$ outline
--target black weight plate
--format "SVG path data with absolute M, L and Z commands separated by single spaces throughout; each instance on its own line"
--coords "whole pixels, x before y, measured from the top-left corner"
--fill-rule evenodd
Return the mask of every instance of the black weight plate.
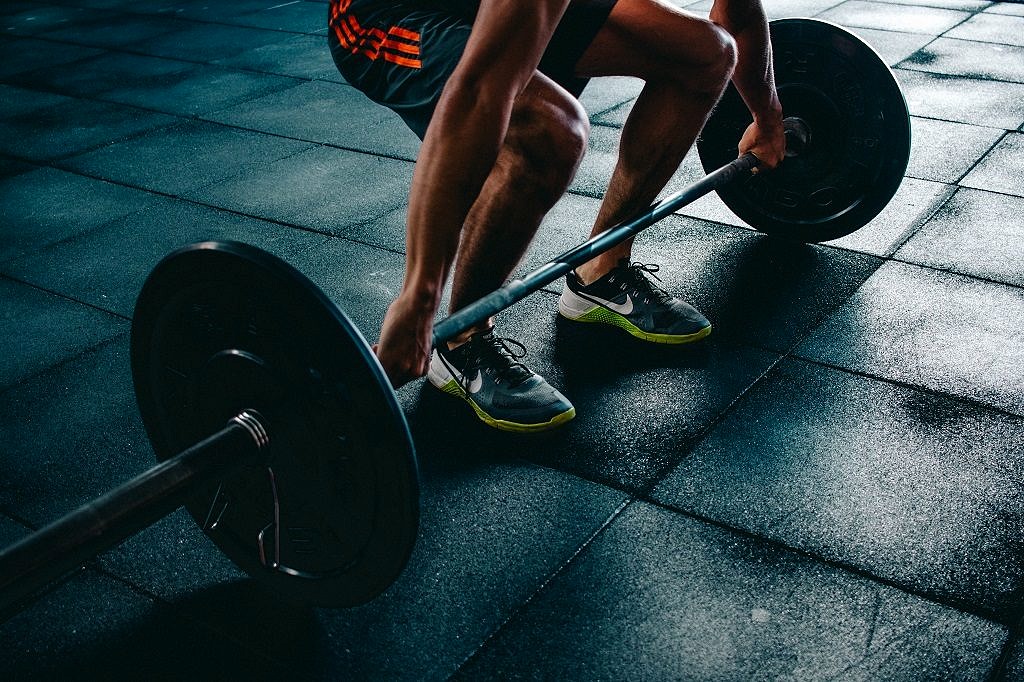
M 900 185 L 909 159 L 911 136 L 909 111 L 899 86 L 885 62 L 861 39 L 835 24 L 813 19 L 783 19 L 770 22 L 776 84 L 784 116 L 802 118 L 811 130 L 808 148 L 798 156 L 785 159 L 777 169 L 732 182 L 718 190 L 719 196 L 736 215 L 758 230 L 797 240 L 815 242 L 839 238 L 865 225 L 885 207 Z M 698 149 L 704 167 L 709 173 L 736 158 L 739 139 L 753 119 L 735 88 L 731 84 L 701 133 Z
M 352 323 L 314 284 L 280 259 L 244 244 L 208 242 L 185 247 L 162 260 L 148 277 L 136 304 L 132 328 L 131 351 L 134 383 L 142 418 L 158 458 L 163 460 L 223 428 L 234 415 L 247 408 L 261 413 L 271 439 L 267 457 L 197 491 L 186 508 L 224 553 L 244 570 L 288 598 L 325 606 L 350 606 L 366 602 L 388 587 L 402 570 L 412 550 L 418 530 L 418 476 L 413 446 L 404 415 L 373 353 Z

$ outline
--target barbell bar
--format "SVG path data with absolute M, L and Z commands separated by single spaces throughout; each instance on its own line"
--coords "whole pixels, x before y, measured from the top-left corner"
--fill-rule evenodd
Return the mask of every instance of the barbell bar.
M 404 569 L 418 533 L 419 488 L 415 452 L 408 426 L 389 382 L 368 344 L 346 315 L 311 282 L 285 262 L 254 247 L 232 242 L 203 242 L 171 253 L 151 271 L 135 305 L 131 338 L 132 374 L 140 415 L 160 464 L 0 552 L 0 619 L 8 618 L 49 584 L 183 505 L 216 545 L 243 570 L 284 597 L 321 606 L 342 607 L 365 603 L 387 588 Z M 732 159 L 697 182 L 652 205 L 647 211 L 598 235 L 434 325 L 433 345 L 447 341 L 713 190 L 757 229 L 807 241 L 831 239 L 853 231 L 874 217 L 895 193 L 909 157 L 909 113 L 892 73 L 870 48 L 844 29 L 818 20 L 788 19 L 771 22 L 778 89 L 786 114 L 787 157 L 776 171 L 752 174 L 758 160 L 749 153 L 736 158 L 736 143 L 749 122 L 732 110 L 728 93 L 705 127 L 698 145 L 705 166 L 714 154 L 729 153 Z M 756 197 L 768 197 L 766 208 L 751 213 Z

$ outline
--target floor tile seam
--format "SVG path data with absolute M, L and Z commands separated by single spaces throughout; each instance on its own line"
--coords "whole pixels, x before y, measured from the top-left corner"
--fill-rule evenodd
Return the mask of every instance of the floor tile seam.
M 1021 641 L 1020 628 L 1019 625 L 1015 628 L 1013 628 L 1002 648 L 999 656 L 989 675 L 986 679 L 986 682 L 1001 682 L 1006 679 L 1006 671 L 1010 663 L 1014 650 L 1016 644 Z
M 955 184 L 959 187 L 961 182 L 983 162 L 995 148 L 1002 144 L 1006 139 L 1016 131 L 1006 130 L 982 155 L 977 158 L 965 172 L 958 177 Z M 1001 192 L 992 192 L 1006 195 L 1008 194 Z M 1016 195 L 1007 195 L 1014 196 Z
M 64 293 L 53 290 L 13 275 L 9 273 L 0 271 L 0 279 L 11 281 L 28 287 L 66 301 L 71 302 L 102 313 L 122 321 L 130 321 L 131 318 L 120 313 L 74 297 Z
M 954 30 L 967 23 L 983 10 L 954 10 L 957 11 L 966 11 L 970 13 L 966 18 L 942 32 L 938 36 L 939 38 L 946 37 L 949 32 Z M 985 42 L 983 41 L 970 41 L 973 42 Z M 949 37 L 951 39 L 957 39 L 953 38 Z
M 986 125 L 970 122 L 966 122 L 962 120 L 957 120 L 924 114 L 912 114 L 911 119 L 920 119 L 943 123 L 950 123 L 969 126 L 975 128 L 986 130 L 1010 132 L 1018 131 L 1018 127 L 1009 128 L 998 126 Z M 929 180 L 929 178 L 917 178 L 915 179 Z M 962 79 L 965 80 L 972 80 L 970 79 Z
M 909 68 L 901 65 L 908 63 L 909 57 L 890 68 L 893 70 L 908 71 L 916 73 L 924 73 L 937 76 L 956 79 L 956 78 L 963 79 L 987 82 L 1003 83 L 1017 85 L 1024 85 L 1024 77 L 1020 80 L 1009 80 L 1002 78 L 977 75 L 969 75 L 950 73 L 922 68 Z M 922 47 L 918 51 L 926 49 L 931 43 Z
M 975 409 L 979 409 L 1011 418 L 1017 421 L 1024 420 L 1024 412 L 1018 413 L 1006 408 L 983 402 L 971 397 L 954 394 L 930 387 L 887 377 L 860 370 L 853 369 L 803 355 L 798 352 L 793 352 L 787 359 L 810 364 L 865 379 L 870 380 L 908 390 L 914 391 L 947 400 L 967 405 Z
M 954 269 L 916 262 L 897 257 L 894 255 L 885 259 L 888 262 L 916 267 L 954 276 L 967 278 L 978 282 L 1016 289 L 1024 289 L 1024 284 L 1020 284 L 1002 281 L 970 273 L 961 272 Z
M 638 495 L 635 501 L 651 505 L 694 521 L 712 526 L 738 536 L 764 544 L 774 549 L 806 558 L 832 568 L 896 590 L 919 599 L 965 614 L 980 618 L 1010 630 L 1012 625 L 994 609 L 990 609 L 966 600 L 945 599 L 939 596 L 886 577 L 877 575 L 866 569 L 845 561 L 831 558 L 813 551 L 789 544 L 781 540 L 761 535 L 745 528 L 690 510 L 667 503 L 646 495 Z
M 8 393 L 23 386 L 47 373 L 57 371 L 87 355 L 101 350 L 106 346 L 121 342 L 124 337 L 130 337 L 130 330 L 120 331 L 92 345 L 50 364 L 45 367 L 22 376 L 13 383 L 0 390 L 0 396 L 4 396 Z M 4 514 L 11 516 L 12 512 L 7 508 Z
M 231 123 L 205 117 L 225 111 L 246 102 L 240 102 L 216 111 L 200 114 L 190 117 L 190 120 L 197 120 L 247 132 L 251 132 L 305 143 L 314 144 L 322 147 L 382 158 L 410 163 L 416 163 L 415 159 L 384 152 L 370 151 L 358 148 L 345 146 L 319 140 L 314 140 Z M 287 91 L 288 89 L 276 91 L 278 93 Z
M 289 35 L 305 35 L 312 36 L 323 35 L 316 32 L 312 33 L 288 29 L 270 28 L 263 26 L 208 20 L 177 16 L 164 12 L 153 12 L 147 13 L 123 9 L 111 10 L 115 14 L 129 15 L 134 17 L 157 18 L 168 18 L 174 21 L 179 21 L 202 25 L 224 26 L 247 29 L 262 30 Z M 18 33 L 8 34 L 16 37 L 26 37 L 31 38 L 74 27 L 73 25 L 49 29 L 33 34 L 22 34 Z M 59 5 L 67 7 L 74 7 L 86 10 L 94 10 L 95 8 L 79 5 Z M 327 16 L 325 11 L 324 16 L 324 26 L 327 26 Z M 325 30 L 321 28 L 316 31 Z
M 9 152 L 3 152 L 8 157 L 38 165 L 49 165 L 57 162 L 66 161 L 113 144 L 129 142 L 152 133 L 189 122 L 201 122 L 235 130 L 254 133 L 303 143 L 333 149 L 409 163 L 415 163 L 415 159 L 380 152 L 376 152 L 297 137 L 221 121 L 206 117 L 254 100 L 238 102 L 221 109 L 200 114 L 186 115 L 102 98 L 98 96 L 74 95 L 54 89 L 29 88 L 23 85 L 0 81 L 0 84 L 44 94 L 53 94 L 71 99 L 114 105 L 167 116 L 178 120 L 126 135 L 113 141 L 102 142 L 90 147 L 43 161 Z M 263 96 L 285 92 L 292 88 L 286 88 L 257 96 L 253 99 L 258 99 Z M 95 176 L 98 180 L 115 181 Z M 299 87 L 304 83 L 297 83 L 293 87 Z M 71 172 L 77 172 L 70 169 L 59 168 Z
M 122 181 L 107 178 L 80 170 L 61 167 L 47 166 L 79 176 L 110 183 L 119 186 L 145 192 L 159 197 L 176 200 L 193 205 L 237 216 L 334 239 L 338 239 L 403 256 L 405 252 L 399 251 L 370 242 L 361 241 L 310 227 L 284 221 L 275 218 L 256 215 L 206 202 Z M 120 317 L 125 317 L 116 313 L 44 288 L 26 281 L 21 282 L 49 293 L 53 293 L 69 299 Z M 109 221 L 88 232 L 90 233 L 107 226 L 114 222 L 130 217 L 139 211 Z M 398 204 L 387 209 L 369 221 L 377 220 L 403 204 Z M 0 276 L 19 281 L 19 279 L 2 271 L 3 266 L 11 261 L 0 263 Z M 54 243 L 72 241 L 84 235 L 79 234 Z M 310 151 L 306 149 L 291 156 Z
M 149 132 L 186 121 L 197 120 L 197 115 L 185 115 L 177 113 L 172 113 L 147 107 L 106 99 L 96 95 L 73 94 L 53 88 L 42 87 L 20 83 L 14 83 L 0 78 L 0 84 L 40 94 L 56 95 L 67 99 L 114 105 L 149 113 L 160 114 L 180 120 L 167 124 L 162 124 L 156 127 L 148 129 L 142 133 Z M 70 156 L 64 155 L 56 157 L 57 159 L 70 158 Z M 107 145 L 112 143 L 108 141 L 99 146 Z M 76 151 L 72 156 L 83 152 Z M 61 106 L 68 103 L 62 103 L 55 106 Z M 139 133 L 132 133 L 131 136 L 137 135 Z M 11 155 L 11 151 L 4 154 Z M 119 138 L 115 142 L 123 139 Z
M 946 186 L 937 200 L 933 202 L 929 210 L 924 214 L 919 214 L 904 230 L 895 244 L 887 249 L 882 257 L 884 261 L 891 261 L 896 253 L 907 243 L 947 205 L 961 188 L 957 185 L 948 183 L 940 183 Z
M 636 486 L 629 492 L 642 498 L 648 497 L 652 491 L 677 469 L 682 460 L 691 455 L 700 444 L 721 424 L 725 421 L 728 417 L 752 392 L 757 387 L 771 375 L 775 373 L 788 355 L 773 351 L 762 351 L 767 354 L 776 356 L 763 371 L 751 381 L 736 395 L 714 415 L 712 419 L 686 439 L 685 445 L 680 449 L 680 456 L 673 462 L 666 465 L 652 476 L 647 483 L 641 486 Z
M 1008 283 L 977 275 L 960 272 L 951 269 L 925 264 L 917 263 L 899 258 L 894 254 L 884 258 L 884 262 L 908 266 L 909 267 L 943 274 L 955 279 L 962 280 L 961 284 L 976 284 L 981 283 L 1012 290 L 1016 290 L 1024 288 L 1021 284 Z M 906 241 L 899 246 L 902 248 Z
M 562 574 L 601 536 L 624 511 L 636 501 L 631 494 L 619 504 L 611 513 L 583 542 L 571 555 L 542 580 L 539 585 L 526 599 L 516 606 L 483 638 L 481 642 L 460 661 L 449 677 L 450 679 L 479 654 L 514 620 L 522 613 Z
M 302 81 L 313 81 L 318 79 L 274 72 L 261 71 L 257 69 L 219 64 L 214 60 L 199 60 L 189 59 L 178 56 L 170 56 L 155 54 L 137 49 L 132 49 L 134 44 L 123 46 L 105 46 L 64 39 L 49 38 L 44 35 L 30 37 L 57 45 L 68 45 L 101 50 L 103 54 L 84 57 L 60 66 L 73 66 L 83 61 L 87 61 L 114 54 L 125 54 L 163 60 L 179 62 L 195 66 L 209 66 L 222 69 L 243 71 L 294 79 Z M 23 75 L 34 69 L 30 69 L 9 75 L 8 78 Z M 230 57 L 219 57 L 218 60 L 229 59 L 239 55 L 234 55 Z M 165 37 L 174 33 L 172 32 L 155 37 Z M 27 37 L 18 37 L 22 39 Z M 140 42 L 144 44 L 145 40 Z
M 294 85 L 274 90 L 255 94 L 250 98 L 235 102 L 221 109 L 193 114 L 183 114 L 116 100 L 103 97 L 104 93 L 92 94 L 71 93 L 55 88 L 41 87 L 0 79 L 0 85 L 5 85 L 38 93 L 56 95 L 70 99 L 114 105 L 162 115 L 179 119 L 176 123 L 198 120 L 223 125 L 228 125 L 221 122 L 202 118 L 204 117 L 273 94 L 278 94 L 312 81 L 292 76 L 282 76 L 298 82 Z M 254 129 L 240 128 L 283 138 L 287 136 Z M 70 158 L 65 155 L 59 155 L 56 159 Z M 99 145 L 101 147 L 112 143 L 108 141 Z M 158 128 L 153 128 L 142 132 L 150 132 Z M 76 151 L 73 155 L 85 152 Z M 122 141 L 119 137 L 115 142 Z M 316 144 L 325 144 L 320 141 Z M 137 136 L 138 132 L 131 135 Z M 90 149 L 95 150 L 97 146 Z

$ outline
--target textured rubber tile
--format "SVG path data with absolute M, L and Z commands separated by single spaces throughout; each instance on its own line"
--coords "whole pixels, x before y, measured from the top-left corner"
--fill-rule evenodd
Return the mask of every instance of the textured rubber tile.
M 961 189 L 931 220 L 896 253 L 896 258 L 951 271 L 1024 287 L 1024 222 L 1020 219 L 1024 211 L 1024 199 L 969 189 Z
M 0 338 L 6 339 L 7 350 L 0 359 L 0 390 L 7 389 L 15 383 L 125 331 L 127 326 L 123 320 L 11 280 L 0 279 L 0 299 L 3 303 L 0 319 Z
M 633 261 L 660 264 L 658 285 L 689 302 L 700 310 L 713 322 L 713 342 L 755 346 L 781 352 L 787 350 L 854 292 L 881 265 L 878 258 L 847 251 L 778 240 L 750 231 L 710 225 L 701 221 L 673 216 L 642 234 L 634 247 Z
M 100 49 L 36 39 L 24 38 L 25 39 L 0 42 L 0 80 L 16 74 L 46 66 L 53 68 L 72 68 L 65 66 L 81 59 L 96 56 L 102 53 Z
M 1020 196 L 1024 196 L 1024 133 L 1009 133 L 995 147 L 960 183 L 964 186 Z
M 624 77 L 604 77 L 591 79 L 582 93 L 580 100 L 588 114 L 593 118 L 628 101 L 635 99 L 640 93 L 644 84 L 642 80 L 636 78 Z
M 1015 680 L 1024 679 L 1024 641 L 1018 636 L 1013 645 L 1005 666 L 1001 680 Z
M 896 193 L 882 212 L 867 224 L 851 234 L 826 243 L 833 246 L 881 256 L 888 256 L 924 223 L 947 198 L 954 188 L 946 184 L 905 177 Z
M 35 161 L 52 161 L 103 145 L 174 122 L 172 117 L 132 107 L 85 100 L 72 100 L 53 107 L 7 117 L 0 122 L 0 151 Z
M 384 155 L 412 160 L 418 155 L 419 141 L 398 116 L 385 107 L 373 102 L 355 88 L 335 83 L 318 81 L 303 84 L 215 114 L 208 118 L 224 123 L 296 138 Z
M 0 16 L 0 28 L 6 35 L 31 35 L 58 29 L 84 19 L 89 16 L 88 11 L 82 8 L 31 3 L 18 11 Z
M 53 169 L 44 168 L 0 182 L 0 210 L 4 217 L 4 229 L 0 233 L 0 261 L 8 260 L 72 236 L 86 232 L 106 223 L 151 205 L 154 199 L 148 193 Z
M 94 10 L 72 22 L 68 26 L 40 34 L 44 39 L 109 49 L 131 49 L 148 41 L 181 29 L 184 24 L 168 18 L 99 11 Z
M 876 51 L 889 66 L 895 65 L 908 57 L 932 40 L 932 36 L 920 34 L 867 28 L 852 28 L 851 31 L 860 37 Z
M 990 13 L 1024 17 L 1024 7 L 1011 1 L 1003 1 L 999 2 L 995 2 L 984 11 Z
M 798 354 L 811 359 L 963 397 L 1019 414 L 1024 414 L 1024 331 L 1020 324 L 1024 310 L 1024 290 L 897 263 L 886 263 L 836 312 L 797 349 Z
M 133 50 L 154 56 L 192 61 L 207 62 L 233 57 L 246 51 L 282 40 L 281 32 L 218 24 L 175 21 L 175 30 L 133 46 Z M 164 17 L 158 20 L 171 25 L 171 20 Z
M 308 79 L 321 79 L 340 78 L 324 39 L 319 36 L 298 35 L 289 36 L 282 40 L 279 35 L 278 41 L 247 50 L 227 59 L 217 59 L 215 63 L 231 67 Z
M 970 17 L 970 13 L 933 7 L 913 6 L 856 0 L 850 0 L 830 10 L 818 14 L 817 18 L 837 23 L 843 26 L 869 28 L 936 36 L 941 34 Z
M 209 240 L 239 241 L 252 244 L 292 262 L 307 250 L 320 248 L 326 237 L 171 199 L 160 199 L 148 209 L 111 223 L 96 231 L 62 241 L 19 260 L 4 264 L 4 270 L 27 281 L 121 315 L 130 316 L 145 277 L 161 258 L 177 249 L 193 243 Z
M 105 99 L 182 116 L 193 116 L 211 113 L 276 91 L 288 89 L 294 85 L 295 79 L 206 65 L 187 71 L 180 71 L 151 79 L 147 81 L 113 89 L 102 94 Z
M 576 417 L 566 425 L 540 434 L 513 434 L 494 430 L 480 422 L 468 405 L 425 384 L 416 397 L 419 413 L 435 430 L 416 439 L 440 439 L 436 447 L 450 447 L 453 433 L 475 450 L 511 457 L 526 457 L 540 465 L 577 474 L 586 478 L 628 490 L 644 489 L 683 458 L 697 435 L 712 424 L 721 412 L 768 368 L 776 355 L 748 348 L 730 348 L 710 340 L 681 347 L 643 343 L 614 328 L 570 322 L 557 316 L 557 297 L 544 292 L 527 298 L 497 316 L 497 334 L 520 341 L 526 348 L 523 362 L 564 393 L 576 405 Z
M 913 129 L 911 155 L 906 174 L 911 177 L 948 183 L 955 183 L 967 173 L 995 144 L 1004 134 L 1003 129 L 983 127 L 916 117 L 911 120 Z M 955 140 L 956 144 L 950 144 L 949 140 Z
M 8 680 L 48 680 L 229 679 L 239 676 L 255 679 L 267 679 L 284 673 L 262 655 L 223 636 L 176 616 L 173 611 L 112 578 L 87 572 L 79 574 L 0 627 L 0 670 Z
M 80 60 L 66 67 L 55 69 L 48 66 L 20 73 L 10 78 L 12 82 L 35 88 L 52 90 L 58 93 L 81 97 L 106 99 L 105 94 L 115 89 L 128 90 L 135 88 L 157 87 L 161 85 L 175 82 L 175 74 L 196 68 L 193 63 L 124 53 L 105 52 L 97 56 Z
M 951 75 L 983 79 L 987 78 L 1024 84 L 1024 47 L 1012 46 L 944 38 L 939 38 L 900 64 L 901 68 Z
M 441 679 L 449 675 L 593 534 L 623 500 L 624 495 L 565 474 L 515 461 L 497 461 L 464 438 L 440 448 L 419 451 L 423 469 L 420 534 L 410 562 L 397 582 L 371 603 L 354 609 L 310 611 L 280 604 L 244 583 L 224 583 L 215 549 L 187 519 L 191 532 L 164 532 L 174 518 L 138 536 L 104 560 L 104 565 L 160 596 L 179 604 L 189 618 L 204 621 L 215 630 L 244 634 L 247 644 L 274 658 L 292 673 L 307 679 Z M 174 570 L 181 558 L 192 568 L 190 576 Z
M 0 507 L 38 527 L 76 508 L 151 467 L 155 461 L 139 417 L 132 386 L 128 350 L 128 324 L 125 320 L 122 324 L 122 334 L 99 346 L 34 376 L 0 394 L 0 434 L 4 435 L 0 452 L 5 484 L 0 490 Z
M 7 17 L 13 15 L 19 14 L 28 10 L 34 10 L 39 8 L 39 3 L 35 0 L 9 0 L 0 7 L 0 17 Z M 5 39 L 9 37 L 5 36 Z
M 982 610 L 1006 620 L 1013 611 L 1024 583 L 1024 542 L 1019 531 L 1024 527 L 1024 507 L 1019 484 L 1024 467 L 1024 420 L 972 404 L 797 361 L 787 361 L 757 386 L 653 492 L 656 501 L 846 565 L 955 606 Z
M 981 80 L 898 69 L 896 74 L 913 115 L 1008 129 L 1014 129 L 1024 122 L 1024 84 L 987 80 Z
M 1024 16 L 1018 17 L 999 16 L 984 13 L 975 15 L 965 22 L 946 33 L 944 37 L 1005 44 L 1024 47 Z
M 0 547 L 6 547 L 12 544 L 28 534 L 32 530 L 5 516 L 0 515 Z
M 376 218 L 405 203 L 412 176 L 412 163 L 328 148 L 316 148 L 189 194 L 190 198 L 258 217 L 271 219 L 336 234 L 347 225 Z
M 32 164 L 18 160 L 0 156 L 0 180 L 9 178 L 38 169 L 38 167 Z
M 920 6 L 975 12 L 1000 3 L 994 2 L 988 0 L 885 0 L 891 3 Z
M 774 19 L 790 17 L 802 17 L 815 16 L 823 11 L 840 4 L 843 0 L 772 0 L 766 4 L 765 10 L 769 19 Z
M 105 146 L 95 151 L 62 161 L 62 166 L 91 175 L 152 190 L 175 195 L 220 181 L 251 169 L 309 149 L 311 144 L 204 122 L 192 121 L 158 130 L 122 143 Z
M 1007 634 L 1003 628 L 876 583 L 649 505 L 632 505 L 461 669 L 458 678 L 615 679 L 642 677 L 654 679 L 905 679 L 953 677 L 981 678 L 992 668 Z
M 231 21 L 240 25 L 253 26 L 281 31 L 289 31 L 312 34 L 323 30 L 327 23 L 327 8 L 324 3 L 300 1 L 282 2 L 276 2 L 264 3 L 264 7 L 254 11 L 236 14 Z
M 74 99 L 59 95 L 6 85 L 0 85 L 0 120 L 7 120 L 19 116 L 32 113 L 74 101 Z
M 526 254 L 514 271 L 514 276 L 521 276 L 539 267 L 555 257 L 586 240 L 596 218 L 600 201 L 590 197 L 567 193 L 556 204 L 543 220 Z M 349 226 L 338 232 L 339 236 L 374 245 L 398 252 L 405 252 L 407 205 L 403 205 L 381 217 L 366 223 Z M 658 231 L 656 226 L 650 230 Z
M 344 311 L 359 330 L 371 343 L 377 339 L 386 309 L 399 292 L 404 276 L 404 259 L 402 255 L 361 244 L 357 244 L 341 239 L 331 239 L 305 252 L 291 263 L 319 287 Z

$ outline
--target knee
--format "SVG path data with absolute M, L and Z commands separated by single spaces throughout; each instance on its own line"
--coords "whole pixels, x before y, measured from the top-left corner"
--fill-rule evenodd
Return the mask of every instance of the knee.
M 550 192 L 552 203 L 562 195 L 572 180 L 586 150 L 590 127 L 586 112 L 577 100 L 566 94 L 565 96 L 538 98 L 515 110 L 510 125 L 507 142 L 513 149 L 517 161 L 524 166 L 522 175 L 538 186 L 533 191 Z
M 692 42 L 684 54 L 673 54 L 672 45 L 658 55 L 662 66 L 649 80 L 654 79 L 671 82 L 695 94 L 705 94 L 716 99 L 732 77 L 737 63 L 737 48 L 735 40 L 729 32 L 711 21 L 701 20 L 694 26 L 690 26 L 687 34 Z
M 709 62 L 707 69 L 711 78 L 722 83 L 722 87 L 732 78 L 737 62 L 737 45 L 732 35 L 716 24 L 708 22 L 708 28 L 710 34 L 707 39 Z

